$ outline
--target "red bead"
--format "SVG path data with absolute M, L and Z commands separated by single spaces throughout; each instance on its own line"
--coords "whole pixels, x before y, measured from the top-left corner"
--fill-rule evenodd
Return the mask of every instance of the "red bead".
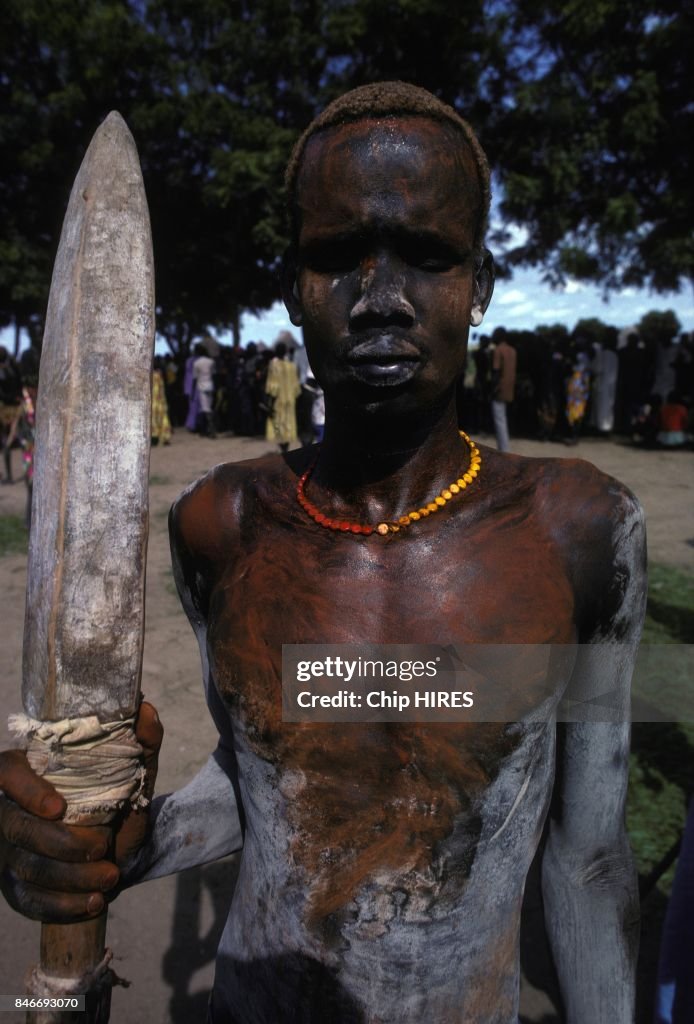
M 369 535 L 374 532 L 374 527 L 369 525 L 365 525 L 361 527 L 361 529 L 362 534 Z
M 351 532 L 355 534 L 360 534 L 364 532 L 364 528 L 358 524 L 352 524 L 350 527 Z
M 316 522 L 322 525 L 327 523 L 327 517 L 322 513 L 318 512 L 313 516 Z
M 343 532 L 349 532 L 351 528 L 351 524 L 346 521 L 341 521 L 338 525 L 340 530 Z

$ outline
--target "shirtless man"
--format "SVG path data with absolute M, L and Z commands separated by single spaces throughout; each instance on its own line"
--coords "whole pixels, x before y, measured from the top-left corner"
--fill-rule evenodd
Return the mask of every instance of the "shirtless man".
M 210 1019 L 219 1024 L 347 1024 L 516 1024 L 518 1012 L 520 908 L 527 871 L 548 820 L 542 875 L 548 929 L 569 1024 L 629 1024 L 633 1018 L 637 909 L 635 877 L 623 823 L 629 739 L 628 723 L 556 724 L 552 718 L 505 724 L 287 724 L 281 719 L 281 645 L 285 643 L 581 643 L 567 686 L 585 694 L 614 691 L 625 701 L 645 601 L 644 532 L 639 505 L 622 486 L 582 461 L 523 459 L 470 445 L 456 430 L 455 385 L 464 365 L 469 324 L 480 324 L 492 292 L 492 264 L 482 245 L 489 198 L 488 165 L 471 131 L 452 110 L 420 90 L 394 83 L 358 89 L 330 106 L 299 142 L 287 174 L 295 238 L 284 268 L 285 299 L 293 323 L 302 327 L 310 364 L 326 395 L 326 435 L 322 448 L 218 467 L 178 499 L 171 516 L 172 553 L 181 597 L 200 642 L 209 703 L 222 740 L 216 753 L 191 786 L 157 804 L 146 843 L 123 864 L 123 885 L 243 848 L 239 880 L 218 956 Z M 82 861 L 90 839 L 34 818 L 5 800 L 2 823 L 10 841 L 4 888 L 13 906 L 62 921 L 98 911 L 103 890 L 116 885 L 114 868 L 105 861 L 60 866 L 46 856 Z M 35 813 L 46 784 L 32 779 L 31 802 L 21 753 L 4 762 L 0 781 L 8 796 Z M 139 728 L 150 748 L 157 747 L 149 713 Z

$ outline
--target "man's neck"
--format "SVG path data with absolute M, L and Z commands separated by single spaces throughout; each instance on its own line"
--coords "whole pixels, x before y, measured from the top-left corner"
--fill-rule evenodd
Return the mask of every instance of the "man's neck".
M 319 504 L 326 503 L 332 513 L 363 522 L 396 517 L 427 503 L 465 471 L 469 460 L 467 446 L 458 433 L 455 400 L 453 396 L 442 408 L 403 418 L 362 415 L 348 416 L 327 406 L 325 438 L 309 485 L 313 500 Z

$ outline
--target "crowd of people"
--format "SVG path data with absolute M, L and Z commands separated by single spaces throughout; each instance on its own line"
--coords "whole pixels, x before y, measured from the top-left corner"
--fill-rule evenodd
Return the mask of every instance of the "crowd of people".
M 285 451 L 295 440 L 307 445 L 321 438 L 324 419 L 321 388 L 312 377 L 304 349 L 289 331 L 280 334 L 271 348 L 260 342 L 251 342 L 245 346 L 222 346 L 209 336 L 199 340 L 180 371 L 174 360 L 159 357 L 155 362 L 155 374 L 160 373 L 171 422 L 174 426 L 184 426 L 188 431 L 212 438 L 218 434 L 230 432 L 238 436 L 264 436 Z
M 601 342 L 576 329 L 572 334 L 560 327 L 514 332 L 498 327 L 491 336 L 483 335 L 469 354 L 467 368 L 459 392 L 459 417 L 463 428 L 474 433 L 495 433 L 500 450 L 508 448 L 508 432 L 527 437 L 576 445 L 582 435 L 609 437 L 616 432 L 648 447 L 682 447 L 691 443 L 694 432 L 692 413 L 694 406 L 694 339 L 690 333 L 656 342 L 642 338 L 636 329 L 605 328 Z

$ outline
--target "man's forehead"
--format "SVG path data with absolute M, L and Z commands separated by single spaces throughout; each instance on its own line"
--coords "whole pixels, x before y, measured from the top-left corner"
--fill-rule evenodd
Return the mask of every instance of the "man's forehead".
M 401 175 L 414 178 L 437 170 L 453 172 L 460 178 L 460 187 L 478 187 L 478 173 L 474 158 L 466 139 L 453 126 L 424 116 L 412 115 L 390 115 L 363 119 L 322 129 L 308 140 L 302 162 L 298 184 L 300 189 L 309 175 L 315 187 L 315 177 L 336 176 L 348 163 L 352 174 L 357 165 L 360 174 L 378 176 L 382 171 L 384 163 Z
M 391 116 L 379 118 L 370 118 L 324 129 L 311 138 L 307 145 L 297 183 L 296 203 L 305 213 L 312 211 L 324 218 L 349 203 L 355 195 L 367 200 L 398 193 L 414 214 L 417 208 L 433 209 L 442 205 L 459 207 L 455 215 L 477 213 L 481 199 L 476 164 L 467 142 L 452 126 L 422 116 Z

